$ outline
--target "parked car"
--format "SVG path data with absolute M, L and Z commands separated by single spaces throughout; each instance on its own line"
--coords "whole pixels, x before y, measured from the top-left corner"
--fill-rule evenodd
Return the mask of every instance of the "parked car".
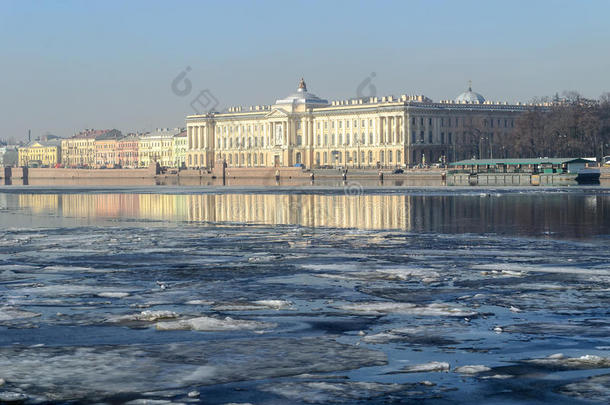
M 405 171 L 401 168 L 397 168 L 392 172 L 395 174 L 403 174 L 404 172 Z

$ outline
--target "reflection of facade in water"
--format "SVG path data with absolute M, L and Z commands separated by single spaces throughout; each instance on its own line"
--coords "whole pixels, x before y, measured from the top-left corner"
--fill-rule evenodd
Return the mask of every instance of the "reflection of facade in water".
M 19 196 L 19 206 L 28 207 L 35 213 L 56 213 L 68 217 L 107 218 L 135 218 L 153 220 L 232 223 L 244 222 L 271 225 L 298 225 L 314 227 L 328 227 L 374 229 L 410 229 L 411 225 L 410 211 L 407 204 L 408 196 L 372 195 L 351 196 L 337 195 L 292 195 L 256 194 L 182 195 L 146 194 L 84 194 L 44 195 L 24 194 Z
M 410 229 L 411 222 L 405 196 L 375 195 L 348 196 L 310 195 L 239 194 L 225 194 L 223 195 L 188 195 L 189 221 L 222 222 L 249 222 L 273 225 L 292 224 L 314 227 L 327 227 L 373 229 Z
M 33 213 L 38 214 L 55 213 L 59 213 L 60 201 L 60 196 L 55 194 L 45 195 L 47 194 L 19 194 L 19 207 L 27 207 L 31 209 Z
M 534 194 L 527 195 L 511 194 L 498 197 L 487 195 L 362 195 L 356 196 L 330 195 L 228 194 L 175 195 L 155 194 L 18 194 L 18 203 L 21 208 L 28 208 L 35 214 L 57 214 L 67 217 L 90 218 L 129 218 L 150 220 L 231 223 L 252 223 L 270 225 L 298 225 L 310 227 L 373 229 L 388 229 L 435 233 L 467 233 L 484 234 L 488 232 L 499 233 L 537 235 L 563 230 L 571 237 L 586 236 L 610 228 L 610 198 L 604 195 L 588 196 L 577 194 L 564 193 L 556 195 Z M 13 205 L 10 197 L 5 204 Z

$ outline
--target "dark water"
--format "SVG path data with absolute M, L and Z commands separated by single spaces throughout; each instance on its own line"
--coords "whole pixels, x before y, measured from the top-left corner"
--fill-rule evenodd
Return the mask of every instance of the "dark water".
M 406 189 L 349 185 L 343 188 L 269 188 L 29 187 L 0 189 L 0 359 L 1 397 L 21 395 L 26 402 L 177 403 L 241 403 L 264 404 L 305 403 L 607 403 L 610 399 L 610 190 L 603 188 L 559 190 Z

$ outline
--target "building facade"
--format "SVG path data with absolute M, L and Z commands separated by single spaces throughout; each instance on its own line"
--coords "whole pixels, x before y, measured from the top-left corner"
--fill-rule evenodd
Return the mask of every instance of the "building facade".
M 151 162 L 157 162 L 164 167 L 173 167 L 175 163 L 174 154 L 174 136 L 178 135 L 183 130 L 180 128 L 161 128 L 153 132 L 140 137 L 139 146 L 139 159 L 140 167 L 148 167 Z
M 211 167 L 223 161 L 230 167 L 263 167 L 303 165 L 307 167 L 399 167 L 430 164 L 486 155 L 494 152 L 494 139 L 511 136 L 518 115 L 528 110 L 531 106 L 487 101 L 470 88 L 454 100 L 435 102 L 424 96 L 371 97 L 329 102 L 308 91 L 302 78 L 297 91 L 269 106 L 255 106 L 245 110 L 240 107 L 231 108 L 226 112 L 187 116 L 187 129 L 188 149 L 186 163 L 187 167 Z
M 128 135 L 122 138 L 117 141 L 117 157 L 119 166 L 125 168 L 137 168 L 139 165 L 139 137 L 134 135 Z
M 186 156 L 188 148 L 188 142 L 187 135 L 186 131 L 182 131 L 173 137 L 173 166 L 178 168 L 186 166 Z
M 102 136 L 110 132 L 110 130 L 101 130 L 87 129 L 69 138 L 63 139 L 61 142 L 61 148 L 62 152 L 61 159 L 62 164 L 66 167 L 96 167 L 96 148 L 95 141 L 96 137 Z
M 60 164 L 61 160 L 61 141 L 55 137 L 42 140 L 31 141 L 28 145 L 18 148 L 18 165 L 28 167 L 54 167 Z

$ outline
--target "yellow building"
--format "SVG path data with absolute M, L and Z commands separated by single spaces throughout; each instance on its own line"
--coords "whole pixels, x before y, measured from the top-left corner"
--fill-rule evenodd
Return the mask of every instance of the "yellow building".
M 186 155 L 188 147 L 187 136 L 186 130 L 181 132 L 173 136 L 173 166 L 178 168 L 183 167 L 186 163 Z
M 424 96 L 403 96 L 366 97 L 328 102 L 307 91 L 306 83 L 301 79 L 297 91 L 285 98 L 277 100 L 274 105 L 254 106 L 246 110 L 239 107 L 230 108 L 227 112 L 187 116 L 188 153 L 186 163 L 188 167 L 212 167 L 218 162 L 226 162 L 229 167 L 262 167 L 303 165 L 307 167 L 399 167 L 450 161 L 495 153 L 494 141 L 512 134 L 516 117 L 531 107 L 488 101 L 470 88 L 454 100 L 435 102 Z
M 44 141 L 34 141 L 24 147 L 20 147 L 18 150 L 18 162 L 19 166 L 38 167 L 54 167 L 60 163 L 61 155 L 61 141 L 55 137 Z
M 96 166 L 96 148 L 95 141 L 96 137 L 109 133 L 111 130 L 101 130 L 87 129 L 70 138 L 64 139 L 63 138 L 61 147 L 62 151 L 61 160 L 62 164 L 66 167 L 92 167 Z
M 175 165 L 174 152 L 174 136 L 179 134 L 182 130 L 179 128 L 167 128 L 163 129 L 157 129 L 155 132 L 141 136 L 139 143 L 139 162 L 141 167 L 148 167 L 151 162 L 157 162 L 164 167 L 172 167 Z

